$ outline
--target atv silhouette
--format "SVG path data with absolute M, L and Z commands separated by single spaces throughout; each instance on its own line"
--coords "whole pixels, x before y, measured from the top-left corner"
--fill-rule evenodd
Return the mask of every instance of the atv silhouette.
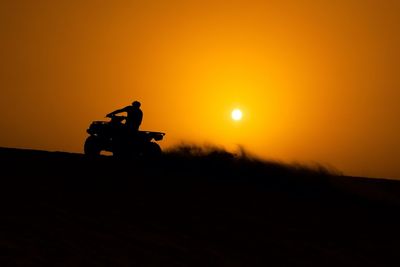
M 87 131 L 90 136 L 86 140 L 84 146 L 84 154 L 91 157 L 99 156 L 102 151 L 112 152 L 114 157 L 122 158 L 145 157 L 155 157 L 161 155 L 162 151 L 159 145 L 154 141 L 161 141 L 166 133 L 161 132 L 141 131 L 133 132 L 128 130 L 126 126 L 123 122 L 127 118 L 124 116 L 109 116 L 110 121 L 93 121 Z

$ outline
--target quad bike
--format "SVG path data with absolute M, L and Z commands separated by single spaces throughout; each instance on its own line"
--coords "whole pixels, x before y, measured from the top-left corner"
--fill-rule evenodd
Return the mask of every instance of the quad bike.
M 143 157 L 155 157 L 161 155 L 162 152 L 160 146 L 154 141 L 159 141 L 163 139 L 165 133 L 160 132 L 142 131 L 133 132 L 128 130 L 126 126 L 123 122 L 127 118 L 123 116 L 109 116 L 110 121 L 93 121 L 87 131 L 90 136 L 86 139 L 84 146 L 84 154 L 91 157 L 99 156 L 102 151 L 107 151 L 112 153 L 116 157 L 120 158 Z

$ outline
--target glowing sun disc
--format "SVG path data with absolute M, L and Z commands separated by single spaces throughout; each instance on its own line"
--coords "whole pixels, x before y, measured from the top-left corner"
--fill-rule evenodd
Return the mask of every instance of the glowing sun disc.
M 239 109 L 234 109 L 231 114 L 232 119 L 236 121 L 237 121 L 241 120 L 243 115 L 241 110 Z

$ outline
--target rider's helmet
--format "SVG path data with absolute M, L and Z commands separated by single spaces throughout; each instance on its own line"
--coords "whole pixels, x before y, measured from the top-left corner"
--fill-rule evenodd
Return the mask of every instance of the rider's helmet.
M 141 104 L 141 103 L 137 101 L 133 101 L 135 102 L 132 102 L 132 106 L 136 108 L 140 108 Z

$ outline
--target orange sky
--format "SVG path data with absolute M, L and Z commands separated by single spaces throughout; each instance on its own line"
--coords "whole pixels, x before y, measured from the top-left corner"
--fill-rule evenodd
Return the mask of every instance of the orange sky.
M 142 129 L 166 131 L 168 136 L 161 143 L 164 149 L 181 141 L 218 144 L 229 147 L 239 143 L 259 156 L 286 161 L 317 162 L 331 165 L 350 175 L 400 178 L 400 126 L 398 118 L 400 114 L 400 1 L 343 0 L 339 1 L 258 1 L 254 0 L 202 1 L 161 0 L 153 1 L 27 1 L 3 0 L 0 4 L 0 146 L 71 151 L 82 151 L 82 145 L 87 135 L 85 131 L 92 120 L 101 120 L 106 113 L 129 104 L 134 100 L 141 100 L 144 113 Z M 238 106 L 244 113 L 243 121 L 233 122 L 228 114 Z

